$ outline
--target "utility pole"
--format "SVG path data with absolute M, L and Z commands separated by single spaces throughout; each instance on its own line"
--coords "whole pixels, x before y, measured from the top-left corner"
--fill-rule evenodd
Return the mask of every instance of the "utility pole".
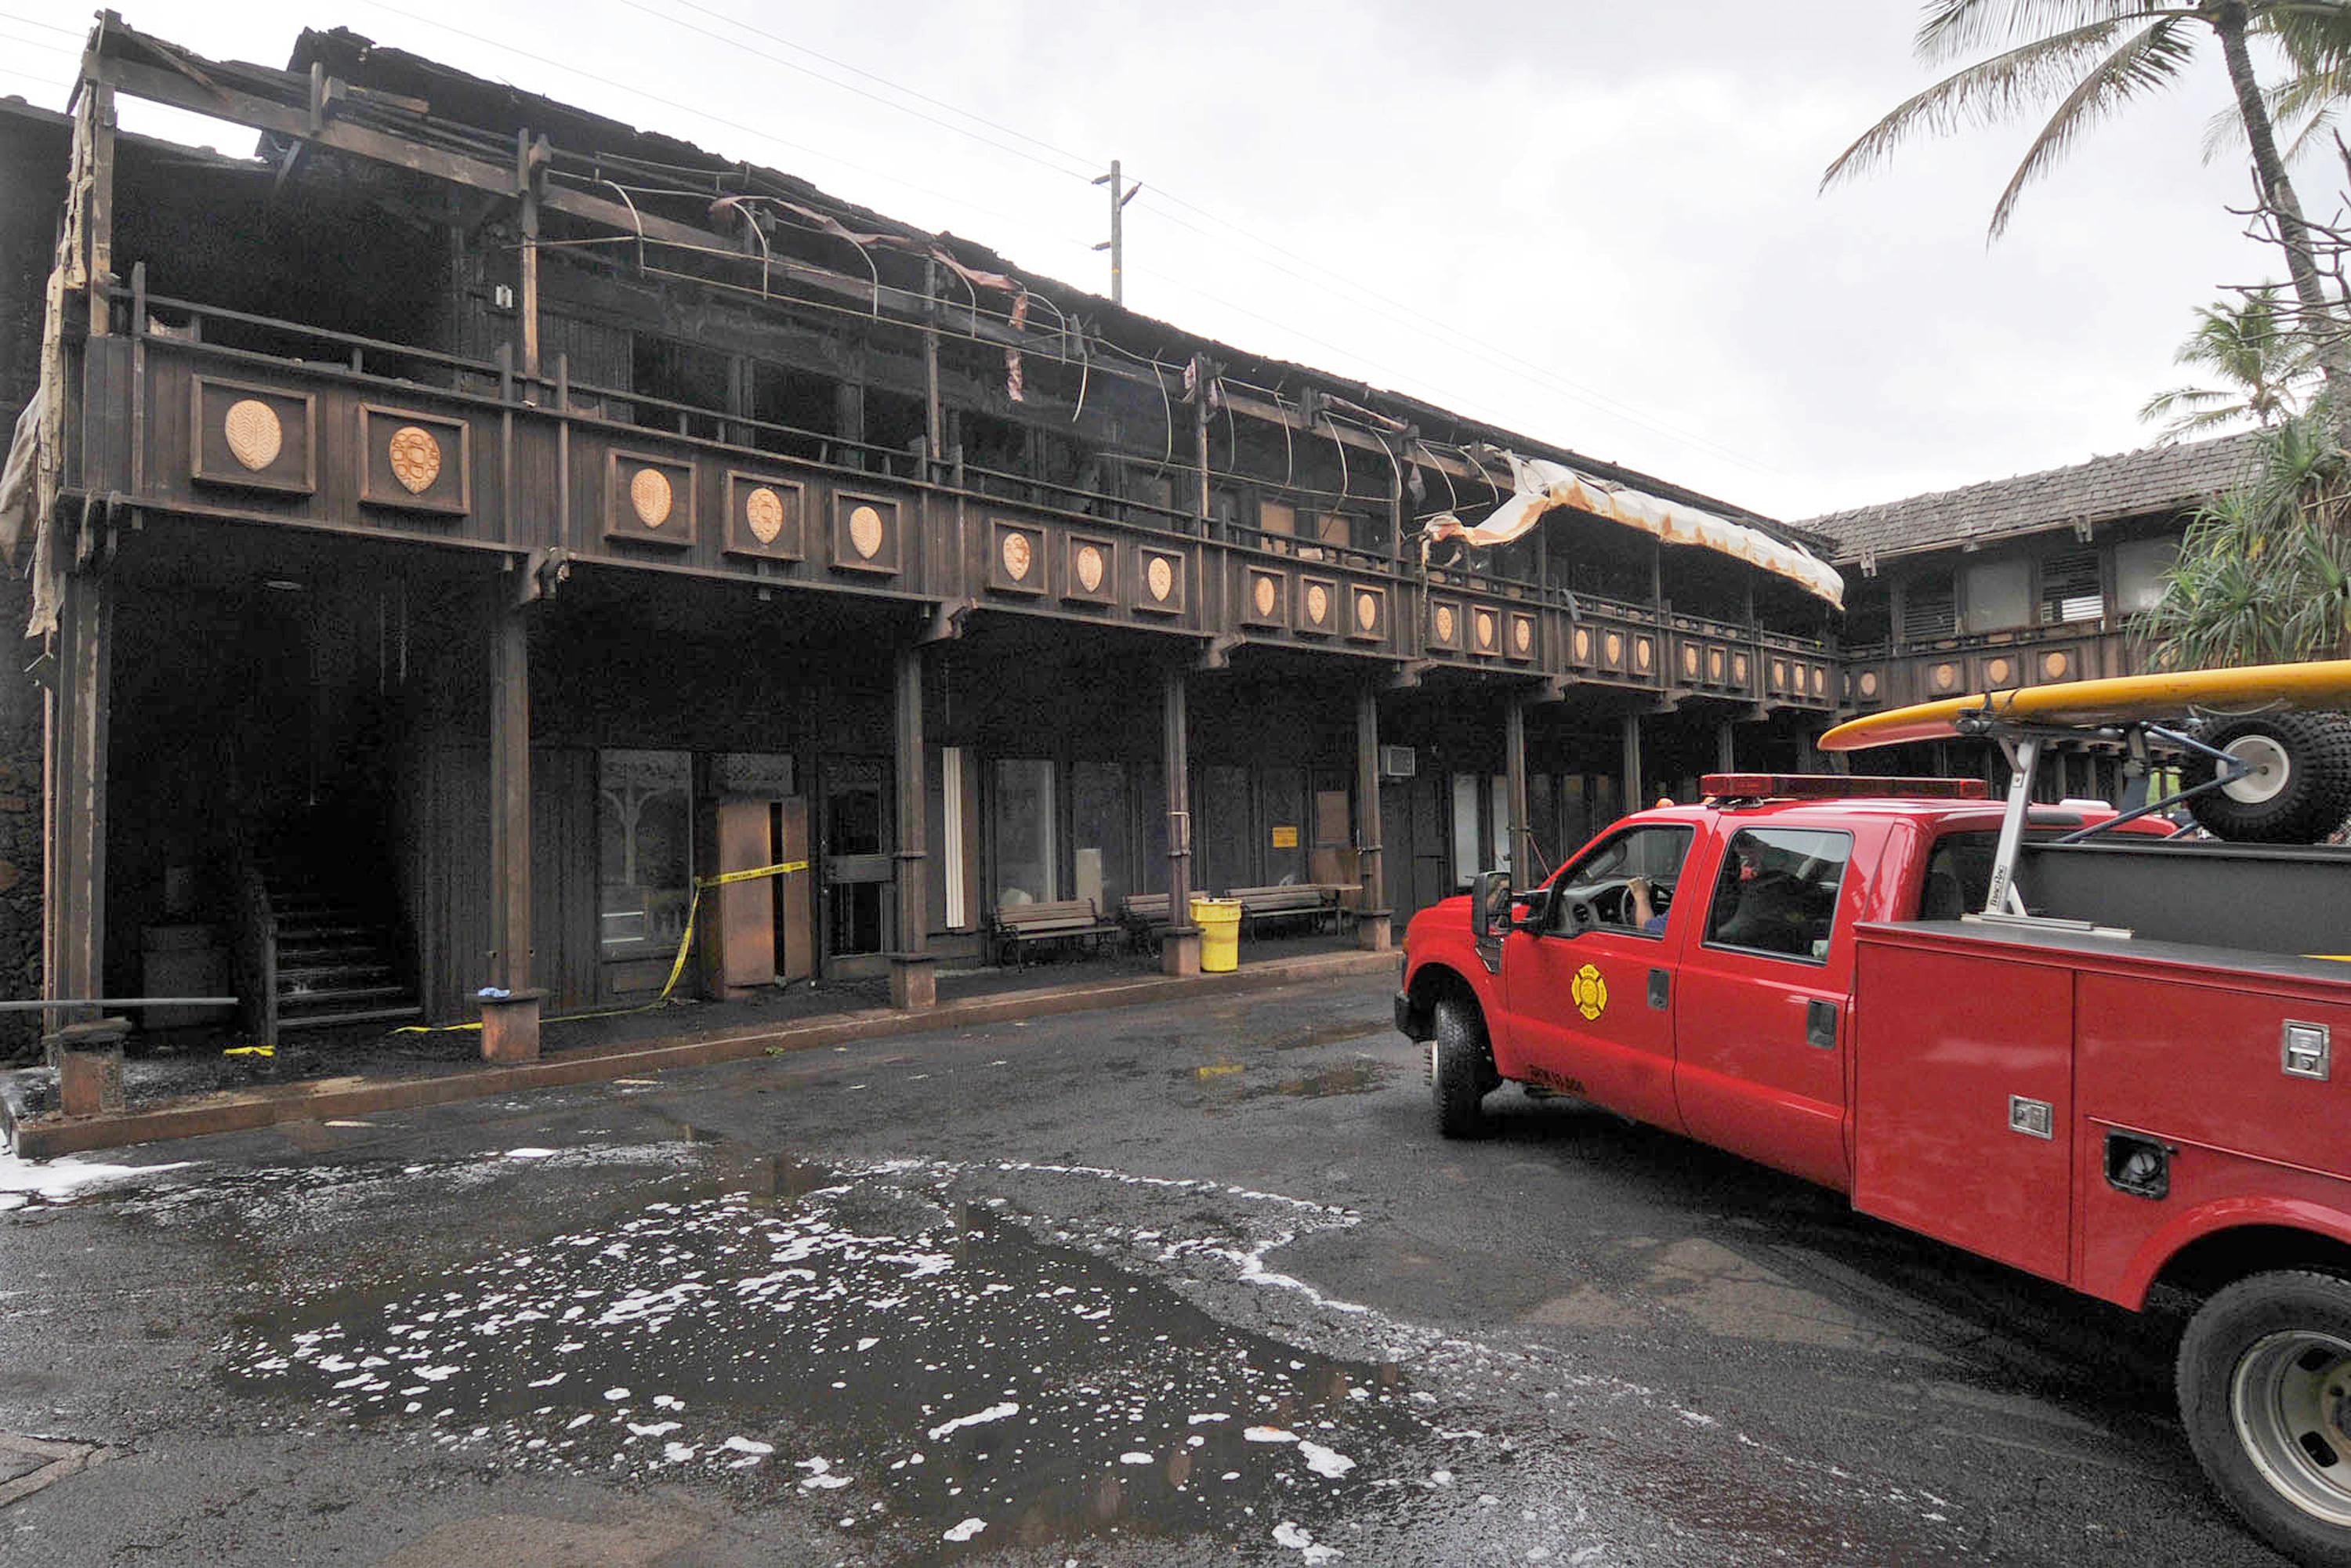
M 1123 209 L 1141 190 L 1140 183 L 1128 187 L 1123 183 L 1121 162 L 1113 160 L 1106 175 L 1095 177 L 1091 183 L 1108 186 L 1111 202 L 1110 214 L 1110 238 L 1092 246 L 1095 251 L 1108 250 L 1111 259 L 1111 297 L 1114 304 L 1123 304 Z

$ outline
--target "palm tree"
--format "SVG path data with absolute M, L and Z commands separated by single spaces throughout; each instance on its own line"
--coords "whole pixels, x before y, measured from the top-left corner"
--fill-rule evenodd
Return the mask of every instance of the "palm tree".
M 2175 353 L 2175 363 L 2203 368 L 2224 385 L 2176 388 L 2155 396 L 2139 411 L 2142 421 L 2168 420 L 2164 439 L 2174 440 L 2249 418 L 2264 426 L 2274 425 L 2300 410 L 2313 361 L 2306 342 L 2282 330 L 2274 286 L 2250 291 L 2234 305 L 2225 301 L 2198 308 L 2198 326 Z
M 2022 188 L 2047 172 L 2087 129 L 2128 103 L 2174 84 L 2207 37 L 2217 40 L 2245 130 L 2260 200 L 2275 226 L 2296 300 L 2297 328 L 2309 338 L 2337 406 L 2351 412 L 2351 355 L 2338 337 L 2336 313 L 2325 290 L 2307 225 L 2278 148 L 2263 89 L 2253 69 L 2249 39 L 2257 34 L 2277 41 L 2301 80 L 2340 83 L 2351 52 L 2351 0 L 2197 0 L 2192 4 L 2160 5 L 2143 0 L 1928 0 L 1916 37 L 1916 52 L 1929 63 L 1945 64 L 1989 46 L 2000 51 L 1964 67 L 1898 105 L 1835 159 L 1823 174 L 1823 189 L 1883 161 L 1907 138 L 1999 120 L 2054 98 L 2057 106 L 2029 148 L 1992 211 L 1989 235 L 1996 238 L 2009 224 Z
M 2177 565 L 2166 574 L 2160 598 L 2134 628 L 2159 668 L 2182 669 L 2351 657 L 2351 458 L 2328 419 L 2309 413 L 2290 416 L 2262 434 L 2261 464 L 2244 484 L 2202 508 L 2189 527 Z

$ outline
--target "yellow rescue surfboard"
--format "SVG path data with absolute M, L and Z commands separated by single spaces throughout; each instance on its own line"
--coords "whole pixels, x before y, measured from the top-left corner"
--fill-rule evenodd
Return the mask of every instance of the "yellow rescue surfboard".
M 2188 714 L 2243 715 L 2282 709 L 2351 708 L 2351 659 L 2138 675 L 2014 688 L 1937 700 L 1856 718 L 1830 730 L 1816 743 L 1823 751 L 1846 751 L 1957 736 L 1961 716 L 1981 715 L 1999 720 L 2050 726 L 2090 727 L 2129 721 L 2182 717 Z

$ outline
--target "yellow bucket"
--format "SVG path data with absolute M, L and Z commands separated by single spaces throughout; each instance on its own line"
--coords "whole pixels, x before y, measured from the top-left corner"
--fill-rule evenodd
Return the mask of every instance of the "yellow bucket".
M 1241 904 L 1238 899 L 1219 899 L 1195 894 L 1189 901 L 1190 920 L 1202 932 L 1200 967 L 1204 972 L 1230 972 L 1237 967 Z

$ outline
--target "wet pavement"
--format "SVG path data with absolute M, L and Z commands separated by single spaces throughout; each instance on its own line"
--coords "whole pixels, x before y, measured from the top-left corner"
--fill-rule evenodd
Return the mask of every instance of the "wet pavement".
M 0 1177 L 0 1562 L 486 1564 L 948 1563 L 2272 1563 L 2209 1501 L 2169 1416 L 2164 1330 L 1852 1215 L 1834 1197 L 1568 1101 L 1497 1096 L 1500 1135 L 1468 1145 L 1435 1137 L 1415 1051 L 1390 1030 L 1384 987 L 1358 980 L 886 1041 L 516 1099 L 216 1138 Z

